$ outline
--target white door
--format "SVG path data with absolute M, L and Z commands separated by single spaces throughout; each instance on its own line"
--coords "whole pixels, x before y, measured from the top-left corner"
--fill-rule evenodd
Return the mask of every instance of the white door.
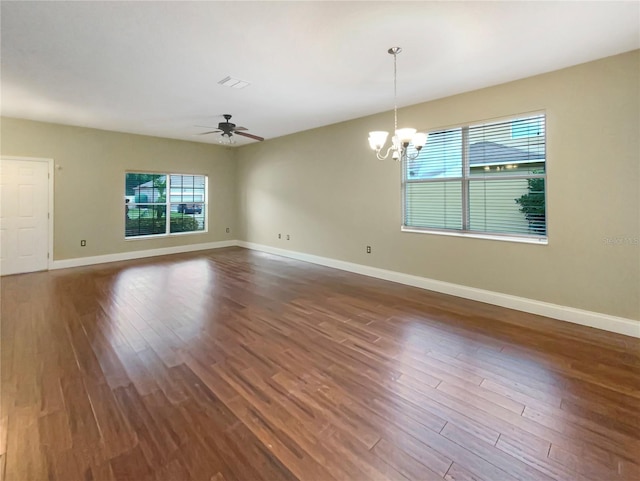
M 49 166 L 47 161 L 8 159 L 1 159 L 0 166 L 0 274 L 4 275 L 44 270 L 48 269 L 48 254 L 49 234 L 48 229 L 49 179 Z

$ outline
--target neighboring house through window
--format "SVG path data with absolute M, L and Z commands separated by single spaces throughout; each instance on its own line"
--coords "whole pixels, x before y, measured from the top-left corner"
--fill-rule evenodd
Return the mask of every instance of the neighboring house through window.
M 153 235 L 166 235 L 190 232 L 207 232 L 207 207 L 208 177 L 203 175 L 143 173 L 131 172 L 125 174 L 125 237 L 129 238 Z
M 403 169 L 403 181 L 404 213 L 403 230 L 442 233 L 448 233 L 529 239 L 535 241 L 547 241 L 546 208 L 546 184 L 545 115 L 539 114 L 496 122 L 463 126 L 430 132 L 427 142 L 416 160 L 405 162 Z M 415 152 L 410 145 L 410 154 Z

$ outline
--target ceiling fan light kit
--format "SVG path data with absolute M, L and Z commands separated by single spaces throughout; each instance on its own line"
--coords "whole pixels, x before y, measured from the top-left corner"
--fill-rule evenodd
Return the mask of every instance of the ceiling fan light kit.
M 232 138 L 232 134 L 228 134 L 222 133 L 220 138 L 218 142 L 221 144 L 226 145 L 230 145 L 235 144 L 235 140 Z
M 413 128 L 406 128 L 398 129 L 397 114 L 397 55 L 403 50 L 399 47 L 392 47 L 388 51 L 394 58 L 394 134 L 391 141 L 391 145 L 383 156 L 381 153 L 389 134 L 387 131 L 375 131 L 369 132 L 369 144 L 372 150 L 376 151 L 376 155 L 379 160 L 385 160 L 391 155 L 392 159 L 399 161 L 416 159 L 427 140 L 428 134 L 419 132 Z M 408 147 L 411 143 L 416 150 L 415 154 L 408 155 L 407 151 Z

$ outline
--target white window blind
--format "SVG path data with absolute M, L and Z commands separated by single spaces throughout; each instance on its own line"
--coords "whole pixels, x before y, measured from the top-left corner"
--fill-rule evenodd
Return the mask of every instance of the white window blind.
M 450 231 L 502 236 L 519 236 L 546 239 L 546 185 L 545 116 L 541 114 L 495 122 L 462 126 L 429 133 L 427 143 L 416 160 L 406 162 L 403 171 L 404 219 L 402 229 L 414 231 Z

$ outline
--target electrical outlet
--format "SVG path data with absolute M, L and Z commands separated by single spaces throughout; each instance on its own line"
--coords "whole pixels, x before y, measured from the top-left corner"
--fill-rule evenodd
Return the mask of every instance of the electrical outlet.
M 80 244 L 82 247 L 86 246 L 86 240 L 82 240 L 81 239 Z
M 280 233 L 278 235 L 278 239 L 282 239 L 280 238 L 282 237 Z
M 286 240 L 290 240 L 290 235 L 288 234 L 287 233 Z
M 367 254 L 371 254 L 372 251 L 371 246 L 366 246 L 366 250 Z
M 228 226 L 226 229 L 226 233 L 230 233 L 230 229 Z

